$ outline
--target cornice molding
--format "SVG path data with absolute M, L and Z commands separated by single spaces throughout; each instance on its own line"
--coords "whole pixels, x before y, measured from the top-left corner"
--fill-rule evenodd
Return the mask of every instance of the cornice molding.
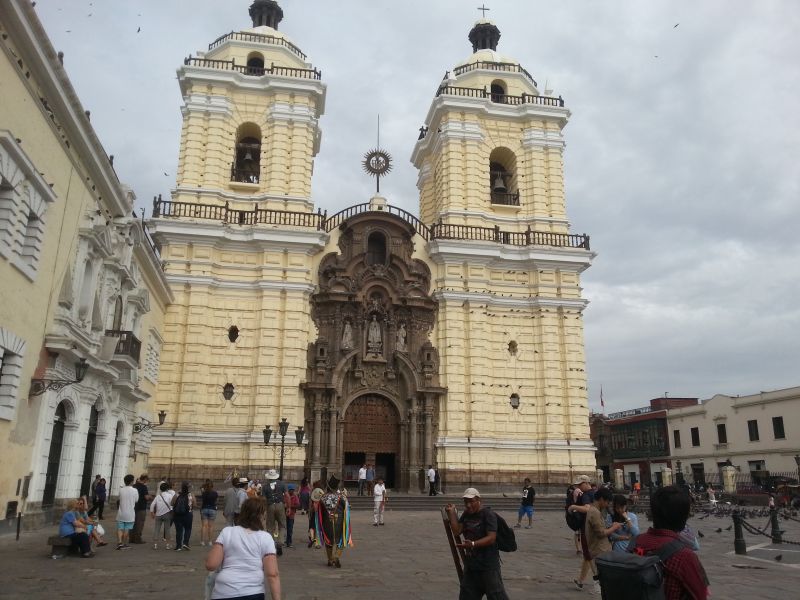
M 507 263 L 512 264 L 515 269 L 519 269 L 522 265 L 531 269 L 544 266 L 552 266 L 559 269 L 569 269 L 580 273 L 589 267 L 597 254 L 591 251 L 578 248 L 534 246 L 511 246 L 482 241 L 434 239 L 428 243 L 427 248 L 431 260 L 437 264 L 469 262 L 487 265 Z

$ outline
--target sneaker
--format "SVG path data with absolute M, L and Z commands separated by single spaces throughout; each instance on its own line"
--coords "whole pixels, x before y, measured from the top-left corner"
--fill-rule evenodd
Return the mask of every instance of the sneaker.
M 381 526 L 383 526 L 386 524 L 382 522 L 378 524 Z
M 584 587 L 584 584 L 577 581 L 579 580 L 575 579 L 574 578 L 573 582 L 577 590 L 582 591 Z
M 184 544 L 183 543 L 182 548 L 183 550 L 188 551 L 190 550 L 190 547 L 188 545 Z
M 121 544 L 117 544 L 116 549 L 117 550 L 122 550 L 123 548 L 123 544 L 119 543 Z
M 167 550 L 171 550 L 172 548 L 170 544 L 165 544 L 165 549 Z
M 374 523 L 373 526 L 377 527 L 378 525 L 378 523 Z
M 532 527 L 531 525 L 527 525 L 526 524 L 525 529 L 531 529 Z
M 127 544 L 123 544 L 121 549 L 123 550 L 127 550 L 131 549 L 131 546 Z
M 177 548 L 176 546 L 175 551 L 178 552 L 182 551 L 182 548 L 178 547 Z

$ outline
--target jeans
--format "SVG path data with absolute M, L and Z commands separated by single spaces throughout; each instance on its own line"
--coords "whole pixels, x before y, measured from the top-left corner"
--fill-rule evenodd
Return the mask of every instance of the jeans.
M 435 481 L 429 481 L 429 496 L 436 496 Z
M 295 518 L 286 518 L 286 545 L 291 547 L 292 543 L 292 537 Z
M 382 524 L 384 521 L 384 516 L 385 502 L 381 501 L 375 501 L 374 504 L 374 508 L 373 515 L 375 524 Z
M 159 539 L 166 540 L 173 521 L 172 511 L 160 516 L 156 516 L 154 520 L 153 543 L 158 543 Z M 162 531 L 162 526 L 163 528 L 163 534 Z
M 463 577 L 460 587 L 459 600 L 481 600 L 485 594 L 487 600 L 510 600 L 506 592 L 503 583 L 499 566 L 496 570 L 479 571 L 475 571 L 465 568 Z
M 192 529 L 193 515 L 190 511 L 188 514 L 173 516 L 173 523 L 175 527 L 176 535 L 176 550 L 181 548 L 184 545 L 188 547 Z
M 359 496 L 363 496 L 365 492 L 366 484 L 366 480 L 364 479 L 359 479 L 358 482 L 358 494 Z

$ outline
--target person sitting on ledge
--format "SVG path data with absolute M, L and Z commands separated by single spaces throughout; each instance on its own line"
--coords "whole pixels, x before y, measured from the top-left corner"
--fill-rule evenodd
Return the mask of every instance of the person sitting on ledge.
M 94 556 L 94 552 L 91 551 L 90 539 L 85 526 L 78 515 L 78 500 L 72 500 L 68 503 L 66 512 L 63 515 L 59 524 L 59 537 L 70 538 L 73 546 L 77 546 L 83 558 L 89 558 Z

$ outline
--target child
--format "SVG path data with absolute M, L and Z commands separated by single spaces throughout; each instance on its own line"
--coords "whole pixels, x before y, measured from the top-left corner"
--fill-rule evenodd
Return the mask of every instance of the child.
M 289 484 L 287 487 L 287 491 L 284 496 L 284 503 L 286 515 L 286 547 L 292 547 L 292 536 L 295 517 L 297 511 L 300 506 L 299 498 L 295 493 L 295 488 L 294 484 Z

